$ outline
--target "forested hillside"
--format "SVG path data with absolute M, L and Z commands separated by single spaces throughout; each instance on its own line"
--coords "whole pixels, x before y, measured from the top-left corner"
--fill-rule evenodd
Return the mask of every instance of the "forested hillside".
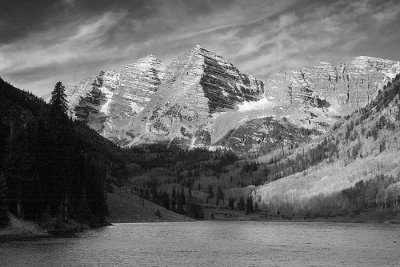
M 376 210 L 396 214 L 400 201 L 399 177 L 400 167 L 400 103 L 399 98 L 400 78 L 396 77 L 369 105 L 340 120 L 326 135 L 309 143 L 307 139 L 295 146 L 271 146 L 267 155 L 256 158 L 235 155 L 231 150 L 183 149 L 176 146 L 158 144 L 122 149 L 102 137 L 82 123 L 73 121 L 65 115 L 65 107 L 52 101 L 50 105 L 31 94 L 17 89 L 1 80 L 0 87 L 0 159 L 0 222 L 3 226 L 7 221 L 7 208 L 18 216 L 44 224 L 50 221 L 63 222 L 71 219 L 96 226 L 104 223 L 108 213 L 106 197 L 106 190 L 113 192 L 112 184 L 125 187 L 124 194 L 131 194 L 130 199 L 146 199 L 175 212 L 198 219 L 214 217 L 214 213 L 261 213 L 265 216 L 303 217 L 308 218 L 355 214 L 368 210 Z M 112 197 L 114 208 L 119 206 L 116 201 L 122 197 L 116 195 Z
M 72 219 L 79 222 L 97 226 L 104 224 L 108 213 L 106 198 L 106 183 L 112 182 L 122 184 L 127 174 L 126 165 L 119 148 L 84 125 L 73 121 L 65 114 L 66 109 L 63 92 L 63 85 L 58 82 L 53 93 L 53 97 L 50 105 L 30 93 L 17 89 L 0 78 L 0 213 L 0 224 L 4 226 L 8 222 L 6 207 L 14 214 L 22 218 L 35 221 L 41 224 L 54 224 L 50 227 L 56 228 L 61 226 L 55 224 L 65 223 Z
M 261 168 L 266 169 L 279 170 L 272 172 L 266 184 L 255 189 L 252 200 L 263 209 L 275 213 L 282 213 L 289 217 L 299 214 L 306 217 L 331 216 L 350 214 L 358 214 L 362 211 L 378 211 L 382 213 L 398 213 L 400 200 L 400 78 L 399 75 L 379 92 L 377 98 L 365 107 L 358 110 L 335 125 L 331 131 L 322 139 L 285 153 L 278 153 L 259 160 L 265 162 Z
M 183 203 L 189 198 L 193 202 L 200 205 L 204 210 L 224 210 L 239 211 L 245 213 L 260 212 L 264 214 L 284 216 L 288 218 L 299 216 L 303 218 L 356 214 L 363 210 L 380 210 L 384 213 L 396 212 L 399 201 L 400 143 L 400 125 L 399 96 L 400 82 L 398 76 L 386 86 L 370 104 L 341 119 L 326 135 L 309 143 L 305 141 L 298 146 L 280 146 L 266 155 L 255 159 L 239 157 L 227 150 L 213 151 L 198 149 L 188 151 L 160 146 L 149 146 L 144 149 L 131 149 L 131 162 L 136 162 L 131 167 L 133 171 L 129 181 L 133 189 L 138 195 L 181 213 L 185 212 Z

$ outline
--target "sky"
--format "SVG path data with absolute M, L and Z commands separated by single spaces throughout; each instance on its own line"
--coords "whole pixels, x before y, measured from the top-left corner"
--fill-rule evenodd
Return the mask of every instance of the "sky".
M 400 60 L 400 0 L 395 0 L 123 0 L 0 0 L 0 77 L 17 87 L 42 96 L 50 92 L 58 80 L 69 86 L 102 70 L 121 70 L 124 66 L 152 53 L 167 64 L 187 50 L 194 48 L 197 44 L 226 58 L 240 70 L 264 80 L 273 73 L 291 67 L 306 67 L 323 61 L 335 63 L 349 61 L 353 57 L 361 55 Z

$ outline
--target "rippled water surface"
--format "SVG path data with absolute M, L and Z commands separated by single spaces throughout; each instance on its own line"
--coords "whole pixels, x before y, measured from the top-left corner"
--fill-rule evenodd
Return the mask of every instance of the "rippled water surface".
M 188 222 L 186 223 L 162 223 L 120 224 L 84 233 L 72 238 L 51 238 L 4 242 L 0 243 L 0 266 L 177 266 L 400 266 L 400 225 L 392 225 L 317 223 L 273 222 Z

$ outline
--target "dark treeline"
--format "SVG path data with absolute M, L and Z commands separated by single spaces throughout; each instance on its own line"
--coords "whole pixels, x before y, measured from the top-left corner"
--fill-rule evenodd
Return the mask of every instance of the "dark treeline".
M 231 164 L 238 160 L 238 156 L 233 152 L 229 150 L 221 150 L 211 151 L 205 148 L 183 149 L 178 147 L 159 144 L 155 144 L 151 145 L 147 145 L 142 147 L 133 147 L 126 151 L 126 157 L 128 157 L 130 162 L 134 162 L 141 166 L 145 170 L 158 167 L 165 167 L 167 168 L 179 162 L 183 163 L 188 168 L 200 162 L 210 168 L 217 170 L 224 166 Z
M 57 83 L 53 92 L 50 105 L 31 94 L 17 89 L 0 79 L 0 186 L 0 224 L 7 221 L 7 212 L 3 212 L 7 206 L 9 211 L 19 217 L 45 224 L 52 218 L 58 218 L 58 222 L 65 222 L 70 219 L 95 226 L 104 224 L 108 212 L 106 199 L 105 184 L 114 180 L 123 180 L 126 174 L 125 164 L 118 153 L 119 149 L 110 142 L 102 138 L 86 126 L 73 121 L 66 115 L 67 105 L 65 98 L 64 87 L 61 82 Z
M 192 197 L 191 190 L 189 187 L 187 195 L 184 188 L 177 189 L 173 187 L 171 195 L 166 191 L 158 190 L 157 187 L 157 183 L 152 182 L 147 189 L 140 188 L 142 189 L 134 188 L 138 193 L 139 197 L 143 198 L 161 206 L 167 209 L 186 216 L 196 219 L 204 219 L 204 212 L 201 205 L 197 204 Z
M 192 195 L 192 190 L 197 193 L 208 190 L 205 185 L 202 189 L 200 183 L 194 185 L 195 181 L 199 181 L 202 177 L 218 177 L 225 172 L 224 167 L 231 165 L 239 160 L 238 156 L 230 150 L 221 150 L 211 151 L 205 148 L 184 149 L 172 146 L 156 144 L 157 145 L 148 145 L 125 150 L 129 162 L 136 162 L 130 169 L 130 173 L 132 177 L 136 177 L 134 189 L 138 196 L 144 198 L 175 212 L 197 219 L 203 219 L 204 215 L 199 198 Z M 217 191 L 215 203 L 224 202 L 223 193 L 221 187 L 216 187 Z M 207 202 L 215 197 L 214 195 L 207 197 Z

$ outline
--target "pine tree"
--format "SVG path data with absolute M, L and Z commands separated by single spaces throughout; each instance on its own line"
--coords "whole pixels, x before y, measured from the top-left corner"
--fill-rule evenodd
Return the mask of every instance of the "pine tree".
M 242 210 L 243 211 L 245 207 L 245 202 L 243 196 L 242 197 L 241 196 L 237 206 L 239 210 Z
M 212 198 L 210 199 L 214 198 L 214 194 L 212 185 L 210 184 L 208 187 L 208 191 L 209 197 L 207 198 Z
M 7 211 L 6 198 L 6 189 L 7 191 L 6 180 L 5 176 L 2 172 L 0 175 L 0 228 L 2 228 L 8 225 L 9 221 L 8 210 Z
M 188 190 L 188 194 L 191 198 L 192 194 L 192 191 L 191 186 L 189 186 Z
M 246 215 L 251 214 L 249 213 L 253 213 L 254 210 L 253 209 L 252 197 L 250 196 L 248 196 L 246 204 Z
M 53 110 L 56 110 L 66 114 L 66 113 L 68 109 L 68 102 L 66 98 L 65 90 L 65 86 L 60 82 L 57 82 L 54 89 L 51 94 L 52 94 L 52 96 L 50 102 L 51 105 Z
M 186 202 L 184 190 L 184 189 L 182 186 L 180 193 L 180 197 L 182 204 L 185 204 Z
M 182 214 L 186 213 L 185 212 L 183 208 L 183 206 L 185 203 L 185 198 L 183 186 L 180 191 L 178 189 L 177 200 L 177 207 L 176 212 Z
M 218 205 L 220 200 L 222 200 L 224 203 L 224 195 L 222 190 L 220 186 L 218 186 L 218 188 L 216 198 L 216 205 Z
M 170 204 L 169 197 L 168 193 L 164 191 L 163 198 L 163 205 L 166 209 L 170 209 Z
M 176 201 L 177 203 L 176 192 L 175 187 L 174 185 L 172 192 L 172 199 L 171 206 L 171 210 L 174 211 L 176 210 Z
M 228 205 L 229 209 L 234 210 L 235 210 L 235 208 L 234 204 L 235 200 L 233 198 L 229 198 Z

